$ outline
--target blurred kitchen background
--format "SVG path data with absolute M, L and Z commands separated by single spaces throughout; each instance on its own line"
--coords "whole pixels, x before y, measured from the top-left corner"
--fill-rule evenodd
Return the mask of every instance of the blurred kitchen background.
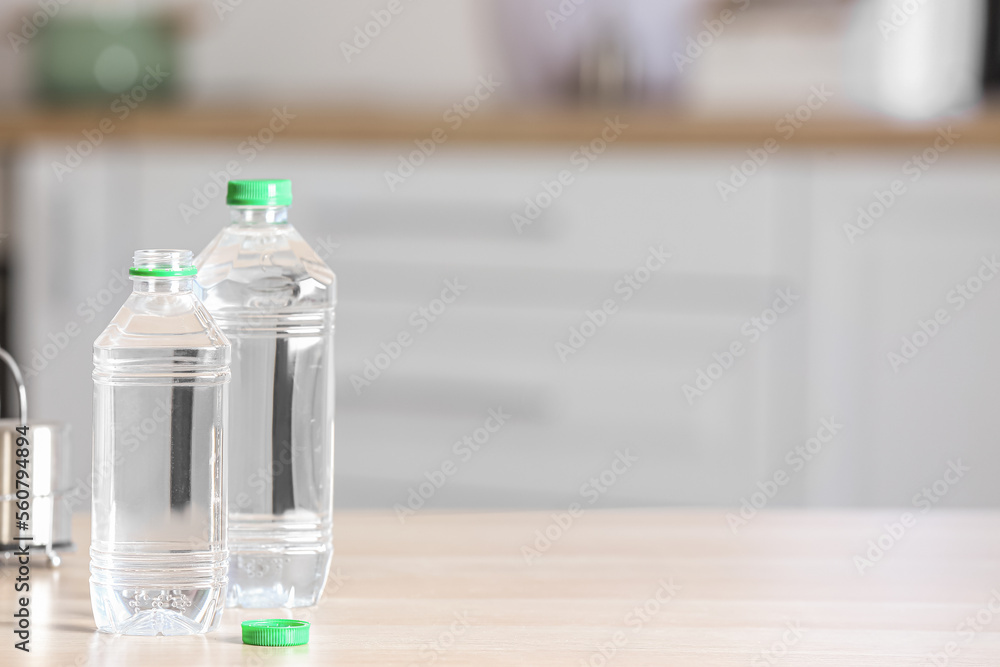
M 789 475 L 771 505 L 906 506 L 956 461 L 972 468 L 941 502 L 954 507 L 1000 504 L 1000 280 L 990 283 L 990 258 L 1000 251 L 1000 110 L 989 99 L 1000 74 L 1000 3 L 983 0 L 483 0 L 209 0 L 193 1 L 7 0 L 0 13 L 0 216 L 2 220 L 2 339 L 27 372 L 32 417 L 70 422 L 75 508 L 89 511 L 91 344 L 132 288 L 124 277 L 134 248 L 203 248 L 227 220 L 223 185 L 228 177 L 293 179 L 293 222 L 340 276 L 337 349 L 336 506 L 405 507 L 417 492 L 429 508 L 564 507 L 580 499 L 580 486 L 627 450 L 639 461 L 595 502 L 600 506 L 737 505 L 782 470 Z M 467 288 L 441 312 L 435 304 L 449 280 Z M 672 256 L 660 270 L 637 271 L 660 245 Z M 378 356 L 404 331 L 414 341 L 394 359 Z M 619 306 L 600 326 L 584 324 L 610 298 Z M 491 408 L 511 417 L 482 441 Z M 784 314 L 768 312 L 780 292 L 798 297 Z M 450 460 L 454 474 L 431 492 L 426 484 Z M 624 275 L 647 281 L 625 301 Z M 478 452 L 454 445 L 466 436 L 483 442 Z M 829 418 L 841 426 L 831 440 L 820 425 Z M 793 453 L 821 433 L 807 458 Z M 743 356 L 726 358 L 733 342 L 743 343 Z

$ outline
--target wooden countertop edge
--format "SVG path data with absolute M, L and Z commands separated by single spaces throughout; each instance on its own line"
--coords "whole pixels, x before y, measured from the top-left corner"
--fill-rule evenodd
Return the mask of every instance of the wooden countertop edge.
M 607 124 L 619 119 L 624 126 L 615 142 L 634 145 L 742 145 L 758 147 L 771 137 L 781 144 L 827 147 L 931 146 L 943 128 L 951 127 L 964 147 L 1000 147 L 1000 110 L 986 110 L 970 116 L 925 123 L 906 123 L 875 117 L 846 117 L 816 118 L 798 127 L 776 127 L 775 119 L 706 118 L 640 110 L 541 111 L 473 114 L 458 127 L 435 114 L 395 113 L 385 110 L 345 109 L 299 111 L 290 106 L 256 110 L 162 107 L 139 107 L 124 117 L 125 108 L 85 110 L 0 110 L 0 143 L 7 145 L 42 139 L 85 141 L 85 133 L 92 137 L 152 140 L 183 139 L 244 140 L 252 136 L 267 138 L 270 123 L 282 141 L 321 141 L 409 143 L 432 136 L 435 130 L 449 142 L 499 144 L 585 144 L 600 137 Z

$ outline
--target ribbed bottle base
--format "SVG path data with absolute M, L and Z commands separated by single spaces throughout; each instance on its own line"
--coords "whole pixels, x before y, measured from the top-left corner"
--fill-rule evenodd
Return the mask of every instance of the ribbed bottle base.
M 298 550 L 281 552 L 261 551 L 252 551 L 233 553 L 230 560 L 229 585 L 226 602 L 227 606 L 249 608 L 267 608 L 312 606 L 319 601 L 325 585 L 332 555 L 331 549 L 318 547 L 313 551 Z
M 199 634 L 215 630 L 221 621 L 226 585 L 197 589 L 128 588 L 95 583 L 91 581 L 91 598 L 97 629 L 103 632 L 131 635 L 148 636 L 162 635 L 167 636 Z
M 112 554 L 92 550 L 90 587 L 93 612 L 98 630 L 111 633 L 148 636 L 173 636 L 205 633 L 217 628 L 220 622 L 227 588 L 228 554 L 224 551 L 181 554 Z
M 325 586 L 332 555 L 332 527 L 329 522 L 318 517 L 287 517 L 231 515 L 229 525 L 230 569 L 226 606 L 250 608 L 300 607 L 314 605 L 319 601 Z

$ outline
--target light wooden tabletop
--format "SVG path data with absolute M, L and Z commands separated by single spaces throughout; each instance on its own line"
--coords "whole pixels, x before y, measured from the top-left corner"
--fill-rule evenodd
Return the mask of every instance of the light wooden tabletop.
M 183 665 L 414 665 L 771 666 L 874 666 L 916 665 L 983 666 L 1000 663 L 1000 513 L 933 509 L 903 526 L 900 512 L 765 511 L 733 532 L 722 510 L 585 511 L 581 516 L 553 518 L 550 513 L 419 513 L 402 524 L 392 513 L 338 513 L 335 524 L 336 555 L 330 587 L 319 607 L 283 612 L 227 610 L 221 630 L 203 637 L 155 638 L 115 637 L 94 632 L 87 583 L 86 517 L 79 517 L 75 534 L 80 546 L 57 570 L 34 566 L 31 573 L 31 656 L 13 649 L 14 572 L 9 566 L 0 570 L 0 665 L 71 667 Z M 310 645 L 284 649 L 243 646 L 239 634 L 240 620 L 277 616 L 301 618 L 313 623 Z

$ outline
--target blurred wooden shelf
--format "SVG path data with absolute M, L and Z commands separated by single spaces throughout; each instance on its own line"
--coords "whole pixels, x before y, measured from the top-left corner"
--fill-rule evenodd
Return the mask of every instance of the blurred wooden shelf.
M 637 109 L 573 111 L 569 110 L 490 112 L 474 114 L 455 130 L 439 115 L 364 109 L 298 109 L 289 105 L 286 110 L 295 116 L 279 134 L 280 142 L 384 142 L 407 143 L 429 136 L 435 128 L 441 128 L 453 143 L 526 144 L 583 144 L 599 136 L 607 118 L 619 117 L 628 126 L 618 141 L 634 145 L 758 145 L 772 137 L 788 145 L 824 147 L 931 146 L 940 128 L 950 126 L 961 135 L 962 147 L 1000 148 L 1000 110 L 989 107 L 967 116 L 924 123 L 910 123 L 877 117 L 818 117 L 805 124 L 788 140 L 775 128 L 775 117 L 750 118 L 698 117 Z M 124 120 L 107 109 L 54 111 L 39 109 L 0 110 L 0 143 L 9 145 L 39 139 L 84 139 L 83 132 L 95 130 L 106 117 L 115 127 L 106 137 L 111 140 L 242 140 L 265 129 L 274 112 L 270 109 L 238 109 L 149 106 L 136 109 Z

